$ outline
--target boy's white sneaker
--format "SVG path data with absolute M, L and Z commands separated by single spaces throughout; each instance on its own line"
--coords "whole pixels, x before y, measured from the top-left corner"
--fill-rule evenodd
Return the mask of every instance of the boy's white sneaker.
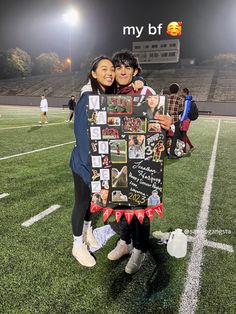
M 118 260 L 119 259 L 123 256 L 129 254 L 131 254 L 133 248 L 132 243 L 127 245 L 125 241 L 120 239 L 117 244 L 115 248 L 107 255 L 107 258 L 112 261 Z
M 141 253 L 143 252 L 134 248 L 131 256 L 125 268 L 125 272 L 128 274 L 133 274 L 137 272 L 140 268 L 141 267 L 143 262 L 145 258 L 145 253 Z
M 90 253 L 87 248 L 86 244 L 84 243 L 78 244 L 74 242 L 73 244 L 72 253 L 72 254 L 81 265 L 88 267 L 92 267 L 96 264 L 96 260 L 95 259 Z
M 90 247 L 95 248 L 99 248 L 99 244 L 93 234 L 92 227 L 88 227 L 88 228 L 83 234 L 83 240 L 85 243 L 86 244 Z

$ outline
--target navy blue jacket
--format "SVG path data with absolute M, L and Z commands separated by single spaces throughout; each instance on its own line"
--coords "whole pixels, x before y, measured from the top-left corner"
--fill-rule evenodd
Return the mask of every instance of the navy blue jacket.
M 89 153 L 88 123 L 87 106 L 89 99 L 89 95 L 94 94 L 91 92 L 84 92 L 80 98 L 75 108 L 74 127 L 74 132 L 76 140 L 76 143 L 72 152 L 70 162 L 70 166 L 73 172 L 74 172 L 80 176 L 86 184 L 90 184 L 91 180 L 91 159 Z

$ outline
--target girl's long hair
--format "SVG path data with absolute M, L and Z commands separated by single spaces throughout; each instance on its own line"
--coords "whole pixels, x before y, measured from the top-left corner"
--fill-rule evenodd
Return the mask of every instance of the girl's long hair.
M 105 56 L 102 55 L 94 59 L 92 63 L 91 68 L 87 78 L 89 82 L 90 79 L 92 90 L 94 93 L 99 94 L 97 93 L 103 94 L 104 92 L 101 87 L 98 81 L 92 75 L 92 71 L 94 71 L 95 72 L 97 68 L 100 61 L 103 60 L 109 60 L 113 65 L 113 61 L 109 57 Z M 116 82 L 114 81 L 112 85 L 106 88 L 105 93 L 106 94 L 115 94 L 117 90 L 116 87 Z

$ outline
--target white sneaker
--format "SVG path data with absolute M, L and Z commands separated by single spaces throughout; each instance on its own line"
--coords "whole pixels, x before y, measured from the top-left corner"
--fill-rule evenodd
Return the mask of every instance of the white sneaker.
M 42 122 L 40 121 L 37 123 L 42 124 Z
M 45 121 L 45 124 L 48 124 L 48 121 Z
M 88 267 L 92 267 L 96 264 L 96 260 L 95 259 L 89 252 L 85 243 L 83 243 L 79 245 L 75 243 L 73 243 L 72 254 L 81 265 Z
M 134 248 L 134 249 L 130 258 L 125 268 L 125 272 L 128 274 L 133 274 L 137 272 L 140 268 L 145 258 L 145 253 L 142 253 L 141 251 Z
M 93 234 L 92 227 L 89 227 L 83 234 L 83 240 L 87 246 L 88 245 L 90 247 L 95 248 L 99 248 L 99 245 L 96 239 Z
M 117 244 L 115 248 L 107 255 L 107 258 L 112 261 L 118 260 L 119 259 L 123 256 L 129 254 L 131 254 L 133 248 L 132 243 L 127 245 L 124 240 L 122 240 L 120 239 Z

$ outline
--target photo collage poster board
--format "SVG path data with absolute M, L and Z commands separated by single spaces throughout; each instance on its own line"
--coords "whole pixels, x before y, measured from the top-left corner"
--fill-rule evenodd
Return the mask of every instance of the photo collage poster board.
M 92 180 L 91 184 L 92 198 L 91 204 L 96 205 L 94 211 L 106 208 L 109 212 L 108 216 L 119 208 L 123 208 L 122 212 L 137 208 L 143 210 L 157 207 L 159 211 L 162 204 L 163 168 L 163 163 L 165 152 L 165 133 L 154 116 L 157 111 L 161 114 L 166 114 L 167 108 L 167 103 L 166 96 L 152 95 L 153 96 L 107 95 L 89 95 L 88 113 L 90 148 L 91 161 L 92 165 Z

